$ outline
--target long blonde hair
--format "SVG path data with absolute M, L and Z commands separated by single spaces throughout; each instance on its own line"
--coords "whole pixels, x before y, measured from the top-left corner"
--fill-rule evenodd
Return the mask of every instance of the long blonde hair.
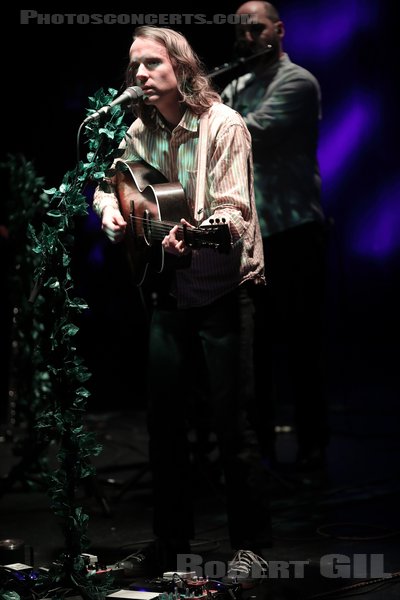
M 133 40 L 139 38 L 148 38 L 161 44 L 166 48 L 174 68 L 178 85 L 178 90 L 181 95 L 181 102 L 186 104 L 195 114 L 202 114 L 215 102 L 221 102 L 220 96 L 212 87 L 209 79 L 199 58 L 183 35 L 171 29 L 148 26 L 140 26 L 134 30 Z M 156 111 L 155 107 L 146 105 L 141 101 L 135 107 L 135 113 L 147 126 L 154 126 Z M 129 65 L 126 74 L 126 80 L 127 86 L 136 85 L 135 75 Z

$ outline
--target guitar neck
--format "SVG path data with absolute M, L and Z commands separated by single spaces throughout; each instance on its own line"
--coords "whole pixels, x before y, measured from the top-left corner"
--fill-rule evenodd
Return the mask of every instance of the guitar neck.
M 167 221 L 160 221 L 143 217 L 138 220 L 143 221 L 143 226 L 146 234 L 151 236 L 154 241 L 162 241 L 166 235 L 168 235 L 171 229 L 177 225 L 178 229 L 176 233 L 176 237 L 180 240 L 184 239 L 184 227 L 179 223 Z M 136 220 L 139 219 L 136 217 L 130 217 Z
M 140 222 L 142 220 L 145 237 L 150 244 L 156 241 L 160 242 L 170 231 L 173 227 L 177 226 L 176 236 L 178 240 L 184 240 L 187 245 L 194 249 L 206 247 L 216 249 L 221 252 L 229 252 L 231 245 L 231 237 L 228 225 L 224 221 L 200 227 L 191 227 L 174 222 L 153 220 L 149 217 L 141 217 Z M 138 220 L 138 217 L 130 215 L 133 220 Z

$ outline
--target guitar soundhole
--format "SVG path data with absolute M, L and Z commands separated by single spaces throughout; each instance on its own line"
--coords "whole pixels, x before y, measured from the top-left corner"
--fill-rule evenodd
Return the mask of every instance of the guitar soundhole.
M 148 246 L 152 246 L 153 244 L 152 236 L 151 221 L 151 217 L 150 212 L 146 209 L 143 213 L 143 232 L 145 241 Z

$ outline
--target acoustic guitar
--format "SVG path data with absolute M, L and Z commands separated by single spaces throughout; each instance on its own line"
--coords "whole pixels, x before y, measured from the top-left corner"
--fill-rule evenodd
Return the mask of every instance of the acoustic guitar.
M 171 183 L 157 170 L 146 162 L 127 161 L 119 160 L 116 164 L 115 181 L 120 210 L 127 224 L 125 239 L 128 253 L 128 257 L 135 283 L 139 286 L 143 284 L 150 270 L 159 274 L 166 268 L 178 268 L 188 264 L 186 257 L 176 257 L 165 252 L 161 242 L 174 226 L 178 224 L 177 239 L 183 239 L 191 249 L 211 248 L 220 252 L 229 253 L 232 243 L 229 227 L 223 220 L 216 219 L 209 225 L 198 227 L 189 227 L 181 224 L 180 219 L 191 220 L 183 188 L 179 182 Z

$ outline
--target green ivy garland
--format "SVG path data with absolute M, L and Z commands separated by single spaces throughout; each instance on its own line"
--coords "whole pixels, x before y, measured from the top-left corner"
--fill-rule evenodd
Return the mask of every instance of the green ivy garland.
M 60 520 L 65 539 L 65 550 L 46 577 L 48 584 L 66 589 L 70 587 L 77 588 L 84 597 L 97 600 L 104 597 L 111 584 L 110 580 L 104 577 L 98 578 L 87 574 L 82 554 L 87 550 L 89 543 L 87 536 L 88 516 L 77 501 L 76 492 L 80 483 L 95 473 L 89 457 L 99 455 L 101 448 L 93 433 L 87 431 L 83 422 L 87 399 L 90 393 L 84 384 L 91 377 L 73 341 L 80 327 L 76 324 L 80 313 L 88 308 L 84 299 L 74 296 L 71 269 L 71 251 L 74 241 L 74 220 L 88 214 L 88 206 L 84 192 L 86 184 L 100 182 L 114 159 L 121 154 L 117 147 L 125 135 L 124 114 L 119 106 L 111 108 L 105 125 L 99 119 L 85 125 L 86 142 L 88 146 L 87 161 L 79 161 L 75 169 L 66 173 L 59 188 L 45 189 L 49 202 L 46 218 L 39 233 L 32 224 L 27 228 L 32 250 L 40 260 L 35 266 L 34 274 L 36 283 L 33 296 L 43 303 L 46 335 L 41 335 L 39 355 L 45 366 L 43 370 L 48 374 L 48 385 L 45 391 L 45 401 L 41 403 L 42 409 L 37 418 L 36 427 L 43 441 L 59 440 L 58 460 L 59 468 L 48 475 L 48 487 L 51 505 L 55 514 Z M 117 93 L 113 88 L 107 91 L 99 90 L 94 96 L 89 98 L 89 114 L 110 103 Z
M 40 258 L 32 251 L 32 244 L 27 234 L 29 226 L 37 227 L 49 206 L 48 196 L 43 192 L 44 178 L 37 176 L 33 163 L 27 161 L 23 155 L 8 155 L 7 161 L 1 164 L 2 179 L 6 184 L 5 202 L 7 226 L 9 235 L 8 248 L 10 256 L 8 272 L 8 289 L 7 300 L 9 317 L 12 322 L 10 337 L 11 356 L 9 372 L 9 417 L 8 430 L 13 440 L 15 454 L 20 456 L 20 461 L 1 483 L 1 490 L 8 491 L 17 480 L 28 487 L 34 485 L 31 473 L 36 473 L 40 476 L 45 470 L 46 456 L 41 451 L 35 426 L 37 414 L 44 397 L 49 393 L 49 379 L 38 344 L 44 332 L 43 305 L 43 296 L 39 297 L 34 309 L 29 302 L 29 297 L 35 270 L 39 264 Z

